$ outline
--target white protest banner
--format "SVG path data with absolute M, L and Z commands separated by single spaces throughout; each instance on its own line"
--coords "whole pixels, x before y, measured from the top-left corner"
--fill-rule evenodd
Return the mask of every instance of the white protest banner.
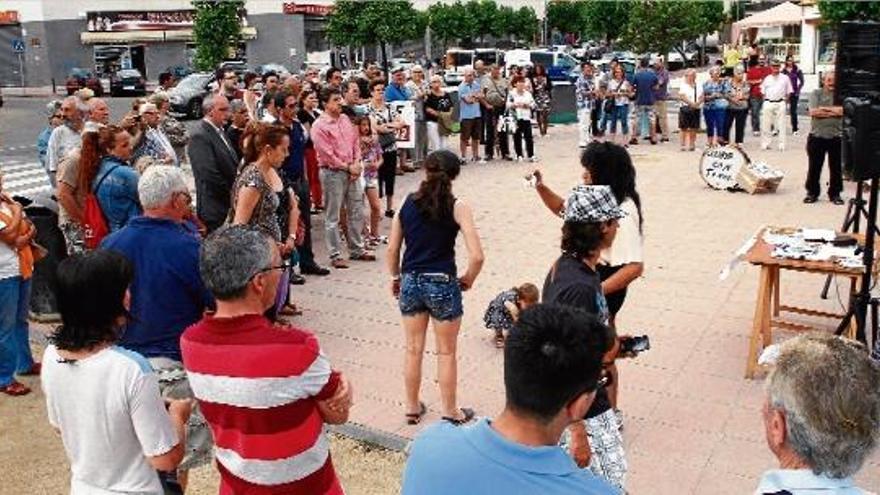
M 711 187 L 715 189 L 729 189 L 737 187 L 737 176 L 740 170 L 749 160 L 742 151 L 734 147 L 729 146 L 709 147 L 703 154 L 700 161 L 700 174 L 704 181 Z
M 397 147 L 400 149 L 414 149 L 415 145 L 415 135 L 416 131 L 415 120 L 415 106 L 413 101 L 396 101 L 388 103 L 397 116 L 403 121 L 404 125 L 401 129 L 397 130 Z

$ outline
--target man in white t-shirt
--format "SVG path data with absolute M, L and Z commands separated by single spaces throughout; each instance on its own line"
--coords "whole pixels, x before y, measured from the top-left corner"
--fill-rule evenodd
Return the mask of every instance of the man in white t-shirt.
M 770 148 L 772 139 L 771 125 L 778 131 L 779 141 L 778 147 L 780 151 L 785 150 L 786 138 L 786 127 L 785 123 L 786 111 L 786 105 L 793 90 L 789 77 L 780 73 L 781 64 L 777 59 L 771 63 L 771 74 L 764 78 L 761 84 L 761 91 L 764 97 L 763 106 L 761 112 L 761 130 L 762 138 L 761 147 L 764 151 Z

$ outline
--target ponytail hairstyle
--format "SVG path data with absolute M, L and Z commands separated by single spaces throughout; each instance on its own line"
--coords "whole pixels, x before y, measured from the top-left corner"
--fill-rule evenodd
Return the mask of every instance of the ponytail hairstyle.
M 124 128 L 114 125 L 109 125 L 101 127 L 95 131 L 85 132 L 82 136 L 82 142 L 79 165 L 78 182 L 78 187 L 80 191 L 86 192 L 91 190 L 91 185 L 97 175 L 103 157 L 109 153 L 115 145 L 116 136 L 120 133 L 126 132 Z
M 284 137 L 288 136 L 288 130 L 281 125 L 258 122 L 250 122 L 246 128 L 241 139 L 241 145 L 244 163 L 248 164 L 256 162 L 265 146 L 276 147 L 282 143 Z
M 424 164 L 426 175 L 418 190 L 413 196 L 415 206 L 423 217 L 436 222 L 452 219 L 455 199 L 452 193 L 451 183 L 458 175 L 460 171 L 460 161 L 457 155 L 448 150 L 440 150 L 430 153 L 426 158 Z

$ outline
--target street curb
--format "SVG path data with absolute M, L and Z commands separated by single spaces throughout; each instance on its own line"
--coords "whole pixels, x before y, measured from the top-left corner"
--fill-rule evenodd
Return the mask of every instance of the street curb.
M 349 422 L 341 425 L 335 425 L 327 426 L 330 432 L 337 434 L 368 445 L 396 452 L 407 452 L 410 440 L 404 437 L 394 434 L 381 431 L 358 423 Z

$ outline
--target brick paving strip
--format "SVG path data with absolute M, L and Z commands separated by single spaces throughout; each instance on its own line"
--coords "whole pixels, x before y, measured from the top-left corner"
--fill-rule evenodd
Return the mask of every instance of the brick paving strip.
M 763 399 L 762 380 L 746 381 L 743 375 L 756 295 L 758 270 L 740 265 L 726 281 L 718 282 L 718 273 L 737 248 L 763 224 L 837 228 L 842 222 L 845 208 L 833 206 L 823 197 L 817 205 L 801 204 L 806 168 L 805 133 L 789 139 L 789 151 L 758 151 L 758 138 L 747 136 L 745 147 L 752 160 L 763 160 L 787 174 L 777 194 L 756 196 L 707 189 L 698 174 L 699 152 L 679 152 L 676 133 L 671 142 L 655 146 L 643 144 L 629 148 L 638 172 L 638 187 L 645 209 L 645 276 L 634 283 L 618 319 L 620 334 L 650 334 L 652 349 L 636 359 L 620 362 L 620 406 L 625 416 L 624 434 L 629 462 L 628 490 L 635 494 L 750 493 L 763 470 L 775 467 L 775 460 L 765 445 L 760 409 Z M 334 431 L 385 448 L 400 449 L 425 425 L 439 419 L 439 401 L 432 338 L 424 362 L 422 395 L 429 411 L 421 426 L 406 426 L 403 416 L 403 337 L 395 300 L 390 296 L 383 249 L 379 248 L 377 263 L 353 262 L 352 268 L 321 278 L 312 277 L 293 294 L 305 314 L 293 321 L 315 332 L 332 363 L 351 378 L 356 393 L 351 423 Z M 494 415 L 503 408 L 503 352 L 495 349 L 481 319 L 486 305 L 499 291 L 530 280 L 540 285 L 558 253 L 560 221 L 547 212 L 533 191 L 524 187 L 522 177 L 533 166 L 500 161 L 484 165 L 467 164 L 453 186 L 456 195 L 473 206 L 487 261 L 473 289 L 465 293 L 462 330 L 459 340 L 459 404 L 476 408 L 479 415 Z M 554 126 L 546 138 L 536 137 L 536 150 L 548 184 L 560 193 L 578 182 L 582 170 L 577 160 L 577 129 L 573 126 Z M 824 279 L 795 273 L 782 279 L 782 298 L 792 304 L 839 311 L 847 286 L 842 280 L 826 302 L 818 298 Z M 857 479 L 863 487 L 880 487 L 880 452 L 868 460 Z M 319 261 L 326 263 L 322 220 L 314 216 L 314 243 Z M 399 178 L 397 202 L 418 186 L 420 172 Z M 28 415 L 30 421 L 44 421 L 42 406 Z M 834 329 L 836 321 L 804 319 Z M 464 266 L 465 248 L 459 241 L 459 266 Z M 776 340 L 792 335 L 780 331 L 773 333 Z M 847 184 L 844 196 L 853 194 L 852 184 Z

